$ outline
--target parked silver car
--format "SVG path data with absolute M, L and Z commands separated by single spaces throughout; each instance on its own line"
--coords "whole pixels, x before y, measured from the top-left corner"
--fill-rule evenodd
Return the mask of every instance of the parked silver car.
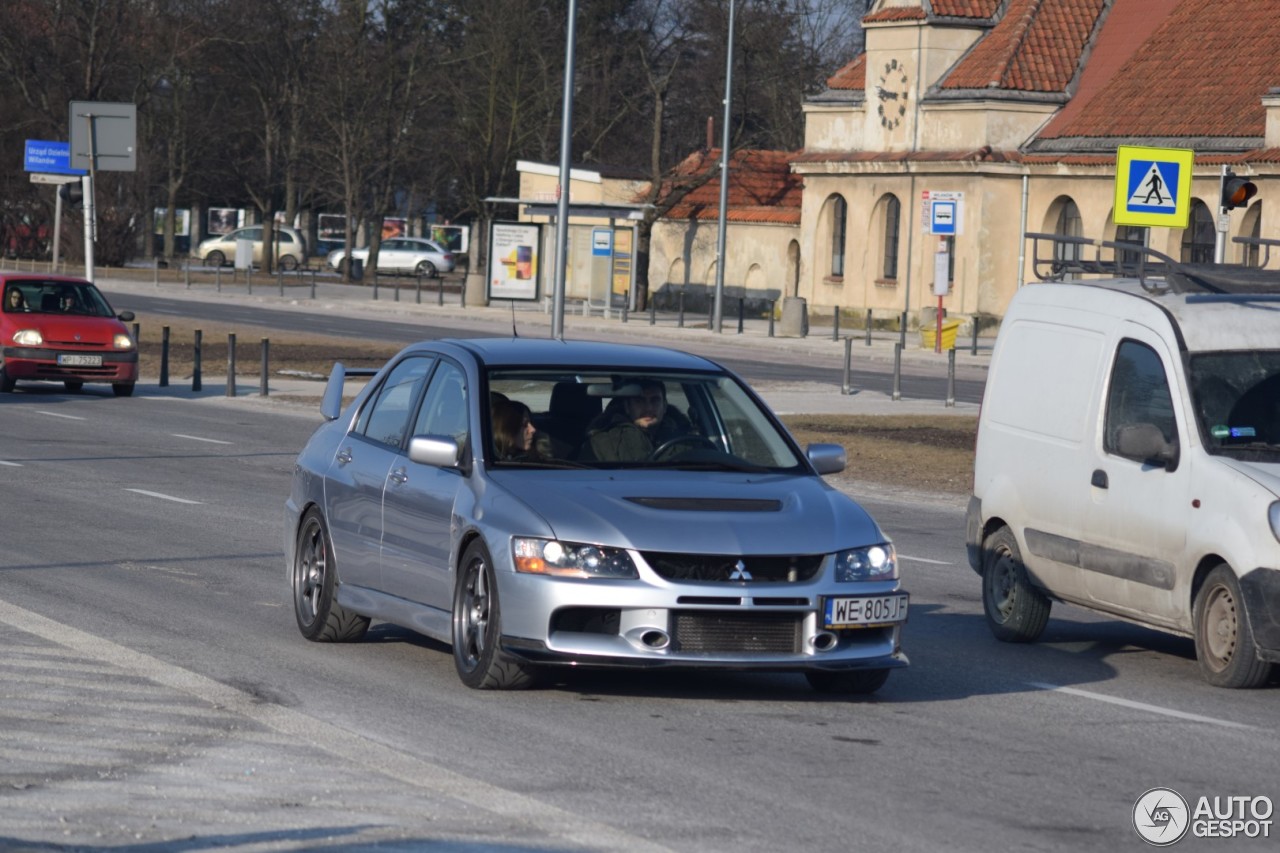
M 455 255 L 431 240 L 411 237 L 398 237 L 385 240 L 380 244 L 376 271 L 384 274 L 407 273 L 432 278 L 443 272 L 452 272 L 455 267 Z M 341 271 L 348 260 L 346 249 L 337 249 L 328 254 L 327 263 L 331 268 Z M 350 256 L 367 264 L 370 250 L 366 247 L 352 250 Z
M 298 457 L 285 515 L 286 560 L 298 628 L 311 641 L 353 641 L 363 637 L 371 619 L 385 620 L 451 644 L 460 680 L 473 688 L 519 688 L 532 684 L 541 669 L 558 665 L 699 668 L 802 672 L 823 692 L 870 693 L 884 684 L 890 669 L 908 665 L 899 641 L 908 606 L 892 544 L 864 509 L 820 477 L 844 469 L 845 453 L 838 445 L 812 445 L 803 452 L 759 398 L 735 374 L 703 358 L 663 348 L 554 340 L 479 339 L 424 342 L 407 347 L 378 371 L 343 412 L 339 409 L 344 381 L 353 372 L 336 365 L 321 406 L 325 418 Z

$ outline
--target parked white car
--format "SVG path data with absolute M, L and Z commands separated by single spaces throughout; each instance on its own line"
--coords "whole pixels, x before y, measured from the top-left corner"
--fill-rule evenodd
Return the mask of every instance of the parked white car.
M 990 628 L 1001 641 L 1028 642 L 1040 637 L 1055 599 L 1193 639 L 1200 669 L 1210 684 L 1236 688 L 1263 686 L 1280 656 L 1280 272 L 1222 265 L 1185 265 L 1128 244 L 1096 243 L 1094 261 L 1073 260 L 1091 241 L 1033 234 L 1036 239 L 1037 269 L 1047 276 L 1107 274 L 1124 277 L 1030 284 L 1018 291 L 1006 313 L 994 349 L 978 428 L 974 485 L 967 521 L 968 562 L 981 574 L 984 607 Z
M 260 265 L 265 257 L 263 246 L 263 226 L 255 225 L 237 229 L 227 234 L 210 237 L 200 243 L 197 249 L 197 254 L 207 266 L 219 267 L 235 261 L 237 241 L 246 240 L 252 242 L 252 256 L 254 265 Z M 307 260 L 307 252 L 305 238 L 299 230 L 288 226 L 276 226 L 274 232 L 276 247 L 275 257 L 280 268 L 286 271 L 294 270 Z
M 455 256 L 438 244 L 428 239 L 411 237 L 400 237 L 386 240 L 380 244 L 377 262 L 377 272 L 385 274 L 405 273 L 426 277 L 435 277 L 441 273 L 453 272 L 455 265 Z M 327 261 L 331 268 L 341 271 L 347 260 L 347 250 L 338 248 L 329 254 Z M 368 264 L 369 248 L 352 249 L 350 255 L 364 264 Z

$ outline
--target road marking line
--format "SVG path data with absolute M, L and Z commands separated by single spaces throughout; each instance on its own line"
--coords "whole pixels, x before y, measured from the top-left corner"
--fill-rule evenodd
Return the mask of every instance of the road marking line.
M 139 489 L 128 488 L 124 490 L 134 493 L 189 505 L 198 505 L 203 502 L 197 501 L 179 498 L 161 493 Z
M 1180 719 L 1214 725 L 1227 728 L 1247 730 L 1255 730 L 1259 727 L 1180 711 L 1159 706 L 1068 687 L 1039 682 L 1026 682 L 1031 686 L 1046 690 L 1065 693 L 1125 707 Z
M 899 553 L 897 556 L 900 559 L 935 565 L 945 565 L 943 566 L 953 565 L 953 563 L 946 561 L 942 561 L 919 557 L 915 557 Z
M 223 445 L 230 445 L 232 442 L 183 434 L 170 434 L 174 437 Z
M 0 460 L 0 466 L 15 467 L 23 467 L 20 463 L 12 462 L 8 461 Z
M 356 766 L 439 796 L 456 800 L 511 821 L 527 824 L 575 847 L 642 853 L 669 853 L 672 849 L 518 792 L 484 782 L 296 710 L 268 702 L 232 686 L 29 611 L 0 599 L 0 621 L 91 659 L 104 662 L 162 686 L 175 689 L 256 722 L 289 737 L 294 742 L 309 743 Z
M 87 418 L 78 416 L 41 410 L 37 410 L 37 413 L 53 417 L 75 420 L 87 420 Z

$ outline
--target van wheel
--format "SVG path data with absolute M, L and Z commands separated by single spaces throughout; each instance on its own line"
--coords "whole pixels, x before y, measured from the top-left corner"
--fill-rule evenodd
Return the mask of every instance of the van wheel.
M 984 540 L 982 585 L 984 610 L 990 629 L 996 638 L 1005 642 L 1033 642 L 1041 635 L 1047 623 L 1051 606 L 1050 600 L 1030 583 L 1013 533 L 1006 527 L 1001 527 Z
M 1266 683 L 1271 673 L 1271 664 L 1259 659 L 1248 622 L 1238 581 L 1233 571 L 1225 564 L 1220 564 L 1211 571 L 1197 594 L 1194 607 L 1195 645 L 1199 667 L 1204 678 L 1212 685 L 1228 688 L 1256 688 Z

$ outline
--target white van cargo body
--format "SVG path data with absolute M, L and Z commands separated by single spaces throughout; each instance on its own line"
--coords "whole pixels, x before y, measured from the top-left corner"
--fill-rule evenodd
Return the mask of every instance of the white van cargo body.
M 996 341 L 979 421 L 973 493 L 966 518 L 969 562 L 982 577 L 984 607 L 991 630 L 1003 641 L 1030 642 L 1042 633 L 1055 599 L 1193 639 L 1200 668 L 1207 681 L 1225 687 L 1257 687 L 1267 682 L 1280 655 L 1280 273 L 1219 264 L 1191 267 L 1137 247 L 1043 235 L 1036 237 L 1037 268 L 1055 276 L 1111 273 L 1115 278 L 1041 282 L 1021 288 L 1012 300 Z M 1094 260 L 1076 261 L 1082 246 L 1093 246 Z M 1040 260 L 1044 240 L 1054 247 L 1052 257 Z

